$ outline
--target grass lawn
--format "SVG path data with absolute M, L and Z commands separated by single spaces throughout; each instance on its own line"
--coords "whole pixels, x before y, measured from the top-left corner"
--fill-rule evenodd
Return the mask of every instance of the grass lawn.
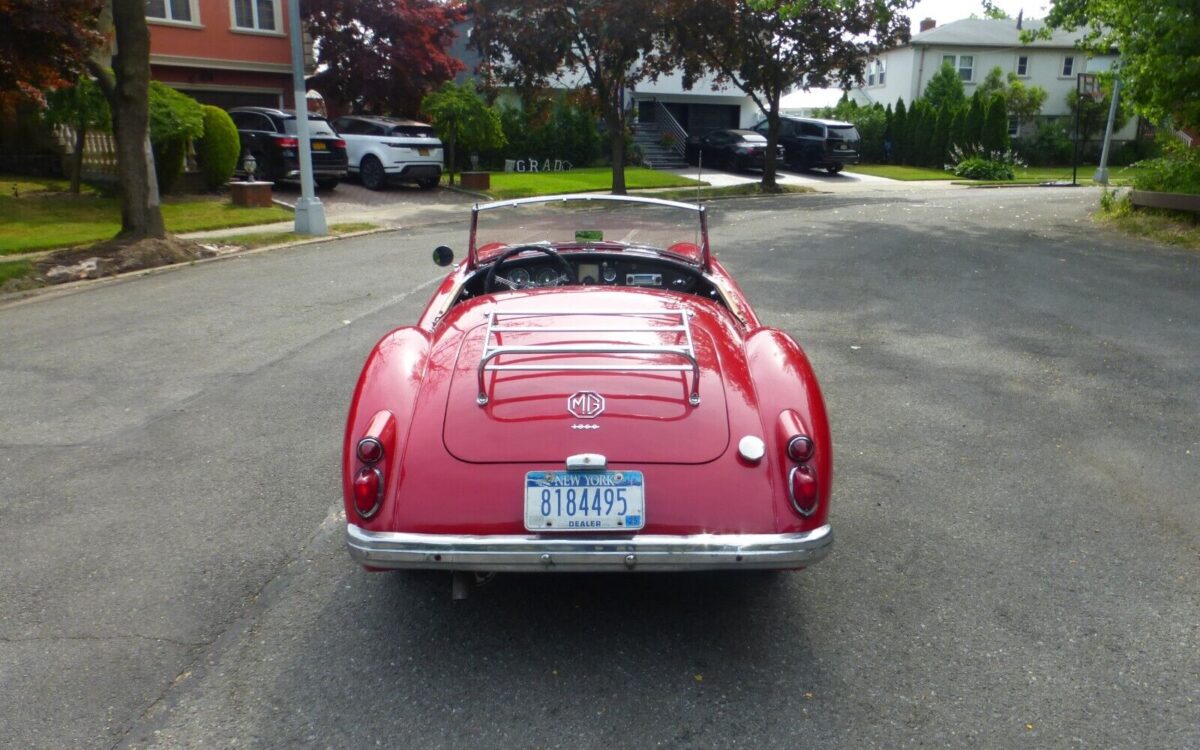
M 783 194 L 787 193 L 813 193 L 818 192 L 811 187 L 787 184 L 779 184 L 779 193 L 763 193 L 760 182 L 720 187 L 683 188 L 659 191 L 653 192 L 653 197 L 668 200 L 687 202 L 694 202 L 697 198 L 704 199 Z
M 607 167 L 574 169 L 564 172 L 535 173 L 493 172 L 490 177 L 491 187 L 489 194 L 498 200 L 533 196 L 610 190 L 612 182 L 612 171 Z M 629 190 L 690 186 L 701 184 L 694 180 L 641 167 L 626 167 L 625 172 L 626 185 Z
M 98 195 L 90 191 L 75 195 L 57 191 L 65 185 L 60 181 L 0 177 L 0 255 L 24 253 L 90 243 L 110 238 L 119 230 L 120 207 L 118 199 Z M 224 197 L 166 198 L 163 207 L 164 220 L 169 231 L 176 233 L 260 224 L 288 220 L 293 213 L 280 207 L 262 208 L 233 207 Z M 13 194 L 14 184 L 17 188 L 17 198 Z
M 1100 210 L 1095 216 L 1099 223 L 1116 229 L 1127 234 L 1152 240 L 1170 245 L 1200 250 L 1200 217 L 1186 213 L 1154 209 L 1134 208 L 1126 201 L 1121 201 L 1110 211 Z
M 203 241 L 204 242 L 214 242 L 224 245 L 238 245 L 249 248 L 280 244 L 294 241 L 316 239 L 311 236 L 298 234 L 294 232 L 252 232 L 243 234 L 232 235 Z M 329 234 L 335 236 L 376 229 L 378 225 L 365 222 L 347 222 L 328 225 Z
M 10 261 L 8 262 L 0 262 L 0 285 L 10 279 L 22 277 L 32 272 L 33 268 L 32 264 L 28 261 Z
M 953 174 L 942 170 L 923 167 L 918 167 L 886 164 L 882 165 L 872 164 L 847 165 L 845 171 L 903 181 L 950 180 L 956 179 Z

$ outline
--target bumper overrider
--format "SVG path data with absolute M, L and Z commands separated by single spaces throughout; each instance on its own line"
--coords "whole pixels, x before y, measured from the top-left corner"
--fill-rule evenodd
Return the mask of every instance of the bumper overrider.
M 808 532 L 781 534 L 705 534 L 685 536 L 661 535 L 640 535 L 628 538 L 549 538 L 514 535 L 471 536 L 367 531 L 351 523 L 347 525 L 347 543 L 352 559 L 368 567 L 394 569 L 435 569 L 477 571 L 559 572 L 720 570 L 725 569 L 791 569 L 805 567 L 824 559 L 832 548 L 833 534 L 828 524 Z

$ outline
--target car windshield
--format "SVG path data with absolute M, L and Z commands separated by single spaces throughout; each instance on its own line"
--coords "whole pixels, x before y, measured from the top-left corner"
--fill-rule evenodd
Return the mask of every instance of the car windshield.
M 767 139 L 764 135 L 744 133 L 740 135 L 742 141 L 754 143 L 765 143 Z
M 838 138 L 849 141 L 857 141 L 860 137 L 857 131 L 853 125 L 830 125 L 828 128 L 829 137 Z
M 578 247 L 601 247 L 614 245 L 648 249 L 680 257 L 692 263 L 707 263 L 707 235 L 704 208 L 695 205 L 647 198 L 620 196 L 559 196 L 551 198 L 520 199 L 476 206 L 473 217 L 470 251 L 478 262 L 484 262 L 507 249 L 519 245 L 544 244 Z
M 322 118 L 310 116 L 309 121 L 309 132 L 310 136 L 335 136 L 335 134 L 327 121 Z M 295 135 L 297 131 L 296 125 L 297 121 L 295 117 L 291 117 L 284 120 L 285 131 L 289 134 Z

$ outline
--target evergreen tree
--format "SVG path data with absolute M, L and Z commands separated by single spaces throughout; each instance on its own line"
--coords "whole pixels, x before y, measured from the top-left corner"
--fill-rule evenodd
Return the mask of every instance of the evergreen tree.
M 940 110 L 944 104 L 958 106 L 966 101 L 964 86 L 960 75 L 950 62 L 946 61 L 927 83 L 923 98 L 929 101 L 936 110 Z
M 983 125 L 984 127 L 986 105 L 978 90 L 972 97 L 964 122 L 962 147 L 967 148 L 981 144 Z
M 883 139 L 885 145 L 884 152 L 885 160 L 889 162 L 892 160 L 891 146 L 894 145 L 894 139 L 893 124 L 894 116 L 890 102 L 885 109 L 885 123 Z
M 936 117 L 936 113 L 928 101 L 923 98 L 914 103 L 913 110 L 916 116 L 916 123 L 911 129 L 912 134 L 911 141 L 912 164 L 916 166 L 925 166 L 931 162 L 933 133 Z
M 899 98 L 897 104 L 893 118 L 893 153 L 892 162 L 898 164 L 905 163 L 905 143 L 907 139 L 908 127 L 908 117 L 906 107 L 903 98 Z
M 988 102 L 981 140 L 983 147 L 989 151 L 1004 151 L 1010 147 L 1010 139 L 1008 133 L 1008 111 L 1006 97 L 1001 93 L 997 92 L 992 94 L 990 101 Z
M 936 124 L 933 138 L 929 166 L 940 168 L 945 164 L 947 152 L 949 147 L 951 127 L 957 109 L 947 103 L 942 106 L 937 115 Z

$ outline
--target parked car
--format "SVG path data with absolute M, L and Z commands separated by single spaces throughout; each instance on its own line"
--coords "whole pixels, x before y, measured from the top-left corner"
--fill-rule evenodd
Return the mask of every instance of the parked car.
M 338 134 L 346 141 L 350 174 L 358 174 L 364 186 L 373 190 L 383 189 L 389 182 L 414 182 L 424 189 L 431 189 L 439 183 L 443 166 L 443 145 L 430 125 L 412 120 L 371 116 L 344 116 L 334 120 L 333 125 Z
M 787 166 L 800 171 L 817 168 L 825 169 L 831 174 L 838 174 L 846 164 L 856 164 L 859 160 L 859 134 L 852 123 L 831 120 L 791 117 L 781 117 L 779 141 L 784 151 L 784 159 Z M 765 135 L 769 125 L 765 120 L 754 126 L 755 130 Z
M 368 569 L 420 568 L 453 571 L 635 571 L 803 568 L 824 558 L 833 544 L 828 515 L 832 483 L 832 447 L 824 402 L 807 356 L 789 334 L 761 323 L 739 286 L 712 254 L 704 206 L 641 197 L 572 195 L 509 200 L 474 207 L 465 259 L 452 267 L 415 324 L 384 335 L 369 354 L 352 397 L 343 445 L 343 485 L 349 555 Z M 454 252 L 442 245 L 433 252 L 436 263 L 451 266 Z M 456 574 L 456 590 L 470 580 Z
M 690 164 L 696 165 L 702 155 L 703 165 L 730 170 L 746 171 L 751 168 L 761 169 L 764 165 L 767 143 L 765 136 L 752 130 L 734 129 L 713 130 L 700 138 L 690 138 L 686 146 L 686 155 Z M 782 150 L 779 150 L 777 159 L 782 157 Z
M 265 181 L 298 181 L 300 173 L 296 115 L 293 111 L 261 107 L 237 107 L 228 111 L 238 130 L 242 151 L 238 166 L 240 171 L 246 153 L 253 155 L 256 162 L 256 176 Z M 333 189 L 347 174 L 346 142 L 334 132 L 326 118 L 309 113 L 310 146 L 315 183 L 321 189 Z

